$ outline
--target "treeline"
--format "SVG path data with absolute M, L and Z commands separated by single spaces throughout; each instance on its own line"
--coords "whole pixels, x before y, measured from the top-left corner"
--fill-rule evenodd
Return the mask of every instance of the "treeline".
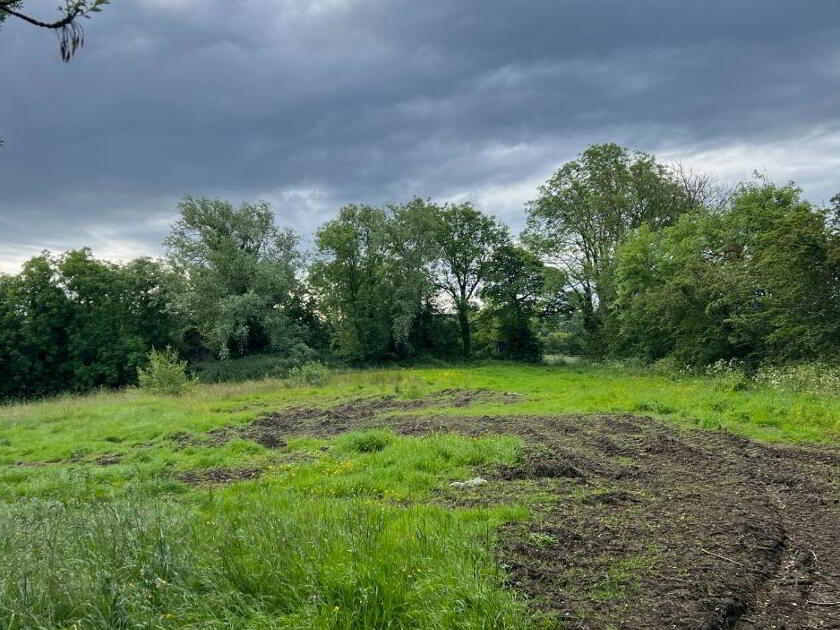
M 807 203 L 793 184 L 777 186 L 759 177 L 725 194 L 704 177 L 658 163 L 653 156 L 610 144 L 593 146 L 554 173 L 527 207 L 527 229 L 515 239 L 505 224 L 468 204 L 438 204 L 418 198 L 402 204 L 346 206 L 314 233 L 312 251 L 303 254 L 296 234 L 278 225 L 270 205 L 187 197 L 179 205 L 162 260 L 143 258 L 119 265 L 96 259 L 87 248 L 55 256 L 45 252 L 27 262 L 19 275 L 0 275 L 0 398 L 17 398 L 132 384 L 150 349 L 171 346 L 196 365 L 254 356 L 271 357 L 272 369 L 282 371 L 315 359 L 353 364 L 476 357 L 538 360 L 543 352 L 672 360 L 692 366 L 733 359 L 747 363 L 837 359 L 840 348 L 840 195 L 825 209 Z

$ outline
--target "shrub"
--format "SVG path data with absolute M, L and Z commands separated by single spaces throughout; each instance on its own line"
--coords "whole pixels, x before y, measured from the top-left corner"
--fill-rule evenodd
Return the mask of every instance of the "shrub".
M 329 367 L 318 361 L 309 361 L 300 366 L 292 368 L 289 372 L 289 379 L 292 383 L 303 386 L 323 386 L 329 381 L 332 373 Z
M 192 368 L 199 381 L 206 383 L 239 382 L 269 378 L 282 378 L 287 375 L 291 367 L 286 358 L 272 354 L 260 354 L 235 359 L 206 361 L 194 364 Z
M 176 351 L 169 346 L 165 349 L 160 351 L 153 349 L 147 354 L 148 362 L 146 367 L 138 368 L 138 381 L 141 388 L 163 395 L 179 395 L 186 392 L 196 381 L 187 374 L 187 362 L 180 359 Z

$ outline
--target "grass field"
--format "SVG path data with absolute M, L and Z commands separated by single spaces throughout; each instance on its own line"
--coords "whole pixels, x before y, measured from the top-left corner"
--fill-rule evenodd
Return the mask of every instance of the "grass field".
M 432 415 L 437 427 L 461 425 L 514 414 L 520 417 L 597 413 L 649 415 L 683 430 L 699 428 L 771 442 L 835 444 L 840 438 L 840 399 L 756 388 L 736 392 L 725 382 L 707 378 L 673 378 L 601 367 L 489 364 L 466 368 L 373 370 L 338 373 L 323 387 L 293 387 L 279 380 L 201 386 L 179 398 L 157 397 L 135 389 L 0 407 L 0 628 L 442 628 L 579 627 L 538 611 L 514 588 L 496 554 L 501 531 L 523 530 L 532 544 L 554 544 L 557 534 L 531 527 L 561 495 L 583 497 L 615 488 L 546 484 L 529 477 L 499 496 L 477 489 L 466 502 L 448 484 L 488 471 L 513 469 L 527 459 L 533 447 L 520 431 L 418 431 L 405 428 Z M 627 601 L 639 585 L 633 574 L 655 564 L 655 546 L 617 557 L 581 599 Z M 294 408 L 310 409 L 296 427 L 267 442 L 251 431 L 260 417 Z M 357 399 L 390 401 L 383 407 L 317 413 Z M 399 416 L 400 427 L 364 425 L 371 418 Z M 461 402 L 451 393 L 485 389 L 492 393 Z M 347 430 L 337 430 L 328 419 L 345 422 Z

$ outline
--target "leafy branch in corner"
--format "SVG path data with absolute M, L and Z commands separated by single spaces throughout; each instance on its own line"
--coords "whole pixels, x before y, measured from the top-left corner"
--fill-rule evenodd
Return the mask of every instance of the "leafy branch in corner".
M 43 21 L 25 13 L 21 10 L 22 0 L 0 0 L 0 20 L 6 16 L 12 16 L 37 27 L 54 30 L 58 35 L 60 56 L 64 62 L 69 62 L 75 53 L 84 43 L 84 31 L 79 21 L 82 18 L 90 18 L 93 13 L 101 12 L 103 6 L 108 4 L 110 0 L 64 0 L 64 5 L 59 7 L 60 17 L 53 21 Z

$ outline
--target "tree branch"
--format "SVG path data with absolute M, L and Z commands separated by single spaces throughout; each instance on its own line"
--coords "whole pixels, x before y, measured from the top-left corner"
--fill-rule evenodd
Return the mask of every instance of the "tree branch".
M 77 20 L 84 17 L 89 17 L 93 13 L 100 12 L 103 5 L 108 4 L 109 0 L 66 0 L 60 19 L 50 22 L 43 21 L 26 14 L 17 9 L 21 4 L 21 0 L 0 0 L 0 19 L 7 15 L 15 17 L 29 24 L 37 27 L 56 31 L 59 41 L 60 54 L 63 61 L 69 62 L 76 50 L 84 44 L 84 32 Z

